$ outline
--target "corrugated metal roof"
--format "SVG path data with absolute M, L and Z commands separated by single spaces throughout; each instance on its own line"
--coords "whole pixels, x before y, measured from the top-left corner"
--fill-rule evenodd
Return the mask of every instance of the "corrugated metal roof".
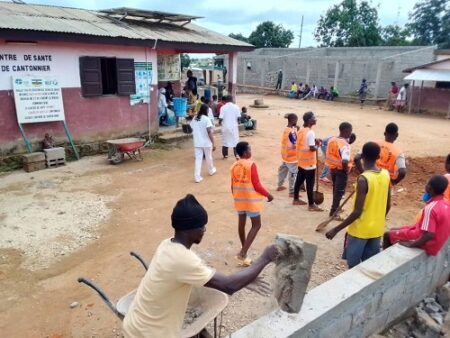
M 426 69 L 419 69 L 415 70 L 410 74 L 404 78 L 405 80 L 426 81 L 427 81 L 450 82 L 450 70 L 446 70 Z
M 408 73 L 410 73 L 414 71 L 414 70 L 426 68 L 429 66 L 439 64 L 444 62 L 448 62 L 450 60 L 450 56 L 449 58 L 446 58 L 428 63 L 424 64 L 414 67 L 408 68 L 404 70 L 403 71 L 403 72 Z
M 97 11 L 82 9 L 41 5 L 19 4 L 0 1 L 0 29 L 26 30 L 72 34 L 79 34 L 106 37 L 117 37 L 130 39 L 151 40 L 156 40 L 172 42 L 217 45 L 237 46 L 246 49 L 254 46 L 190 23 L 183 25 L 179 23 L 161 23 L 142 18 L 125 18 L 119 21 L 119 16 L 108 15 Z

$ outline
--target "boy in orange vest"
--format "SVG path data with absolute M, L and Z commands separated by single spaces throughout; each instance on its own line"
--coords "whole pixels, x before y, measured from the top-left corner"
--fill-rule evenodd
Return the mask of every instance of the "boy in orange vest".
M 352 132 L 352 126 L 349 122 L 344 122 L 339 125 L 339 131 L 340 133 L 338 137 L 332 137 L 328 142 L 325 165 L 326 165 L 330 168 L 333 187 L 333 200 L 329 215 L 331 216 L 335 213 L 339 206 L 346 189 L 348 179 L 348 175 L 351 169 L 352 162 L 351 159 L 351 150 L 349 142 Z M 336 219 L 342 221 L 342 217 L 336 216 Z
M 394 143 L 398 137 L 398 125 L 394 123 L 390 123 L 386 125 L 384 135 L 386 139 L 377 141 L 375 142 L 380 145 L 381 150 L 380 157 L 377 161 L 377 166 L 384 169 L 388 170 L 391 178 L 391 186 L 395 185 L 402 181 L 406 175 L 406 163 L 404 154 L 398 146 L 394 144 Z M 355 164 L 359 172 L 362 172 L 361 158 L 361 154 L 357 154 L 355 157 Z
M 297 135 L 298 129 L 297 124 L 298 118 L 296 114 L 292 113 L 284 116 L 287 118 L 288 122 L 287 126 L 284 130 L 281 141 L 281 151 L 282 163 L 279 168 L 278 173 L 278 184 L 277 191 L 282 191 L 287 188 L 282 185 L 289 174 L 288 182 L 289 190 L 289 197 L 293 197 L 294 193 L 294 185 L 298 170 L 297 161 L 297 149 L 296 151 Z
M 273 196 L 261 185 L 258 174 L 256 165 L 251 159 L 251 149 L 248 142 L 239 142 L 236 146 L 236 151 L 240 159 L 233 164 L 230 171 L 231 175 L 231 189 L 234 200 L 234 205 L 238 213 L 238 231 L 241 244 L 241 249 L 236 258 L 239 262 L 239 266 L 248 266 L 252 264 L 252 260 L 247 257 L 247 253 L 257 234 L 261 227 L 261 212 L 263 208 L 263 197 L 266 197 L 268 202 L 273 201 Z M 247 216 L 251 219 L 252 226 L 247 235 L 245 229 Z
M 303 122 L 304 120 L 303 128 L 298 131 L 297 136 L 297 151 L 298 171 L 294 187 L 294 194 L 293 205 L 304 205 L 307 203 L 299 199 L 300 186 L 306 181 L 306 188 L 308 200 L 308 211 L 322 211 L 324 210 L 315 204 L 313 195 L 315 174 L 317 166 L 317 160 L 316 153 L 321 140 L 315 139 L 315 134 L 312 128 L 317 122 L 313 112 L 306 112 L 303 116 Z

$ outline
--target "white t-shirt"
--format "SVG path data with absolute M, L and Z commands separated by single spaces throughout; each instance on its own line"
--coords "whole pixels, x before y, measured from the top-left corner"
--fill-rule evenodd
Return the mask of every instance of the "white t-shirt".
M 406 88 L 403 86 L 400 90 L 398 96 L 397 95 L 397 100 L 406 100 Z
M 212 129 L 214 129 L 215 125 L 215 119 L 213 113 L 213 111 L 211 107 L 209 107 L 208 110 L 208 118 L 211 120 L 212 124 Z
M 179 338 L 192 287 L 199 287 L 204 285 L 213 277 L 215 270 L 207 267 L 201 259 L 192 251 L 188 249 L 183 245 L 166 238 L 158 247 L 147 271 L 139 286 L 135 297 L 123 321 L 123 330 L 126 338 L 140 338 L 149 337 Z
M 212 128 L 213 126 L 210 119 L 206 116 L 202 115 L 199 121 L 195 116 L 190 123 L 190 125 L 193 131 L 193 137 L 194 147 L 202 147 L 200 148 L 212 147 L 212 143 L 209 137 L 207 128 Z
M 308 147 L 308 148 L 312 146 L 314 147 L 316 145 L 315 140 L 315 133 L 311 128 L 306 135 L 306 143 Z M 316 168 L 316 166 L 308 166 L 303 168 L 303 169 L 307 170 L 311 170 Z

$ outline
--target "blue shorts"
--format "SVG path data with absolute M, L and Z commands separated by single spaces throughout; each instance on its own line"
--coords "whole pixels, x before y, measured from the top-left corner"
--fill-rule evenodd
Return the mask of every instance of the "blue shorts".
M 342 257 L 343 259 L 347 260 L 347 263 L 350 269 L 362 262 L 379 253 L 380 249 L 381 237 L 374 238 L 368 239 L 363 239 L 354 237 L 346 233 L 345 237 L 344 246 L 344 251 Z
M 256 212 L 244 211 L 238 211 L 238 215 L 245 215 L 249 217 L 250 218 L 254 218 L 260 216 L 260 212 Z

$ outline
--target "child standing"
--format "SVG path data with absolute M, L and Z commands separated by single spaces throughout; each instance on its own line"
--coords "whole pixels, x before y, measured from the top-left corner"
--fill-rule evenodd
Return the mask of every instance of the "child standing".
M 240 159 L 233 164 L 230 171 L 231 177 L 231 188 L 234 201 L 234 205 L 238 213 L 238 232 L 242 248 L 236 257 L 240 266 L 251 266 L 252 260 L 247 257 L 247 253 L 257 234 L 261 227 L 261 213 L 263 206 L 263 197 L 266 197 L 268 202 L 273 201 L 273 196 L 261 185 L 258 174 L 256 165 L 251 159 L 251 149 L 248 142 L 239 142 L 236 146 L 236 151 Z M 252 225 L 250 231 L 246 234 L 245 228 L 247 216 L 250 218 Z
M 298 170 L 297 159 L 297 151 L 296 147 L 298 127 L 297 128 L 298 117 L 295 113 L 285 115 L 285 118 L 287 118 L 288 122 L 287 126 L 284 130 L 281 141 L 281 156 L 283 161 L 278 170 L 278 184 L 277 191 L 282 191 L 286 189 L 283 185 L 288 174 L 289 176 L 288 181 L 289 193 L 289 197 L 293 198 L 294 194 L 294 185 Z

